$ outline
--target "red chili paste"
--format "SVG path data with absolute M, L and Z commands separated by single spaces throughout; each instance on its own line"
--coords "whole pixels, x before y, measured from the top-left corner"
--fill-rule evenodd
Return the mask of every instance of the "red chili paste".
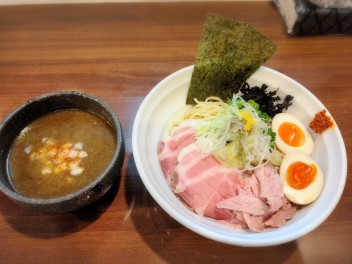
M 315 114 L 315 116 L 311 122 L 310 121 L 309 126 L 315 133 L 320 134 L 322 133 L 330 127 L 334 126 L 333 125 L 333 123 L 332 118 L 326 115 L 326 111 L 325 109 Z

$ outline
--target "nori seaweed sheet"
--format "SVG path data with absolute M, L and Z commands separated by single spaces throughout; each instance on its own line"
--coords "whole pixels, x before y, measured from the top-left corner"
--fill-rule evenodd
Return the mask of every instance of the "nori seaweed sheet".
M 276 45 L 260 33 L 250 24 L 234 20 L 213 14 L 209 14 L 207 17 L 202 37 L 199 46 L 193 71 L 190 85 L 186 100 L 186 104 L 195 104 L 194 99 L 203 100 L 210 96 L 217 96 L 226 101 L 228 98 L 232 98 L 233 94 L 238 92 L 242 84 L 266 61 L 272 56 L 276 49 Z

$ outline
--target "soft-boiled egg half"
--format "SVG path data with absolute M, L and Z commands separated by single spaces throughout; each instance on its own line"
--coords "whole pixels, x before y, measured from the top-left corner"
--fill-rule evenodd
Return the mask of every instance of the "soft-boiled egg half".
M 304 153 L 300 152 L 291 152 L 286 154 L 282 161 L 280 168 L 280 177 L 284 187 L 284 193 L 287 199 L 295 204 L 304 205 L 308 204 L 314 201 L 319 195 L 322 189 L 324 180 L 323 173 L 321 169 L 315 161 L 311 157 Z
M 305 153 L 309 155 L 313 152 L 314 142 L 306 127 L 294 116 L 290 114 L 284 113 L 279 114 L 275 115 L 272 121 L 272 131 L 276 133 L 275 143 L 278 149 L 282 152 L 286 154 L 293 151 L 300 151 Z

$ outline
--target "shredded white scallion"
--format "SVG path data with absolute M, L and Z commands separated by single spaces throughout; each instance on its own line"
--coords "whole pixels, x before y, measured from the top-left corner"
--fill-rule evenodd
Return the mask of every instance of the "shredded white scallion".
M 204 119 L 199 123 L 197 133 L 197 140 L 199 145 L 206 154 L 212 153 L 220 162 L 229 167 L 235 166 L 240 169 L 253 169 L 266 163 L 270 158 L 272 150 L 270 146 L 271 137 L 268 133 L 270 126 L 258 116 L 256 110 L 239 96 L 235 95 L 232 100 L 232 103 L 227 105 L 215 115 Z

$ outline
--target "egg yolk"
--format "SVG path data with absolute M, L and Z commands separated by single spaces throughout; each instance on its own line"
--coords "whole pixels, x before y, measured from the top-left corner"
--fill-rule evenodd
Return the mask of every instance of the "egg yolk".
M 280 125 L 278 132 L 281 139 L 287 144 L 293 147 L 298 147 L 303 145 L 304 143 L 305 137 L 303 132 L 301 128 L 295 124 L 289 122 L 285 122 Z
M 286 174 L 286 179 L 289 185 L 293 188 L 297 190 L 303 189 L 305 188 L 313 182 L 317 173 L 317 168 L 315 164 L 311 164 L 311 165 L 299 161 L 292 164 L 288 167 Z

